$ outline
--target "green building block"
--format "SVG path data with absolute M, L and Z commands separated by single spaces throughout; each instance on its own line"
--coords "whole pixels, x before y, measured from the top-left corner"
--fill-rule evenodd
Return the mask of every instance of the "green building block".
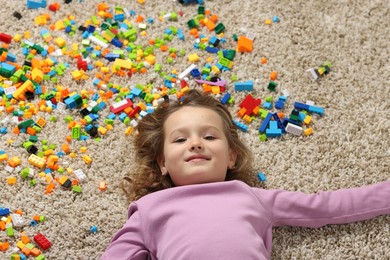
M 220 34 L 221 33 L 225 30 L 225 26 L 221 23 L 220 23 L 215 27 L 214 32 L 215 30 L 216 34 Z
M 268 85 L 268 89 L 271 91 L 275 91 L 276 86 L 277 88 L 277 83 L 276 83 L 272 81 L 270 81 Z
M 77 127 L 72 127 L 72 139 L 80 139 L 81 135 L 81 127 L 79 126 L 75 126 Z

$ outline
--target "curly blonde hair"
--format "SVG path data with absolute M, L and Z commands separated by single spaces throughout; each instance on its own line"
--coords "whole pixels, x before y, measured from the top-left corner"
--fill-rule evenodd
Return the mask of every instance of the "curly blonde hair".
M 239 138 L 237 128 L 227 107 L 212 96 L 200 92 L 196 90 L 191 90 L 178 101 L 166 101 L 157 107 L 155 111 L 142 118 L 137 126 L 138 134 L 135 139 L 136 157 L 137 166 L 135 171 L 129 177 L 125 177 L 122 182 L 122 188 L 130 201 L 136 200 L 150 193 L 175 186 L 169 175 L 162 175 L 158 162 L 163 153 L 164 143 L 164 124 L 167 118 L 173 113 L 183 107 L 187 106 L 207 108 L 217 112 L 221 116 L 224 126 L 224 131 L 228 141 L 229 146 L 237 155 L 235 167 L 227 170 L 226 180 L 240 180 L 248 184 L 252 184 L 253 180 L 252 167 L 252 155 L 250 151 Z

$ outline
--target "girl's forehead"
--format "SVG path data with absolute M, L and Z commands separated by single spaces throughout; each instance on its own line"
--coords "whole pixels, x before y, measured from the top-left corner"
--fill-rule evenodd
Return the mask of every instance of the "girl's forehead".
M 212 109 L 207 107 L 195 106 L 183 106 L 169 115 L 165 121 L 164 126 L 172 127 L 176 125 L 189 124 L 196 122 L 205 122 L 222 126 L 223 120 L 220 114 L 216 111 Z

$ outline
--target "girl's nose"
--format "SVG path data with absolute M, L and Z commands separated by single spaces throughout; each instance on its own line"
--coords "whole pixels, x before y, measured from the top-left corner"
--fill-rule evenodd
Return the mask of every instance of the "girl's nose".
M 191 140 L 190 146 L 190 150 L 192 151 L 201 150 L 203 149 L 203 145 L 200 139 L 201 138 L 195 138 Z

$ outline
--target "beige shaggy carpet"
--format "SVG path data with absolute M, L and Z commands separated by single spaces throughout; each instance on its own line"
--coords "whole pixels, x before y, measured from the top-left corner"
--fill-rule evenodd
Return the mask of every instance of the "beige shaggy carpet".
M 266 176 L 265 188 L 308 192 L 360 186 L 387 180 L 390 176 L 390 62 L 390 1 L 375 0 L 369 1 L 330 0 L 326 1 L 254 1 L 225 0 L 221 1 L 204 1 L 208 19 L 214 14 L 225 28 L 223 37 L 199 24 L 197 32 L 210 40 L 214 35 L 222 39 L 221 48 L 234 51 L 237 47 L 235 36 L 253 37 L 253 52 L 236 52 L 232 69 L 220 73 L 219 77 L 227 81 L 227 90 L 236 101 L 229 107 L 236 119 L 248 126 L 248 131 L 239 133 L 255 155 L 254 165 L 257 172 L 263 172 Z M 97 259 L 106 248 L 111 238 L 126 220 L 128 203 L 119 187 L 120 180 L 135 168 L 132 146 L 133 134 L 125 134 L 130 125 L 115 117 L 110 127 L 107 121 L 110 111 L 109 106 L 124 97 L 119 92 L 107 99 L 107 107 L 101 109 L 95 122 L 101 127 L 99 138 L 65 141 L 72 133 L 70 121 L 81 123 L 81 108 L 51 109 L 42 96 L 35 96 L 30 104 L 7 101 L 5 94 L 0 100 L 0 200 L 0 210 L 20 211 L 25 223 L 24 227 L 14 227 L 14 236 L 0 229 L 0 248 L 8 243 L 10 248 L 0 252 L 0 259 L 11 259 L 11 255 L 21 253 L 16 244 L 25 236 L 31 239 L 40 232 L 52 243 L 50 248 L 42 252 L 46 259 Z M 98 55 L 95 42 L 86 42 L 78 28 L 93 23 L 102 25 L 104 20 L 97 8 L 103 1 L 89 0 L 57 1 L 59 11 L 53 0 L 48 0 L 45 8 L 28 9 L 25 1 L 1 1 L 1 15 L 0 32 L 6 42 L 10 35 L 13 41 L 1 47 L 1 62 L 12 61 L 20 66 L 24 65 L 25 60 L 34 57 L 45 69 L 56 70 L 58 75 L 46 76 L 40 83 L 48 93 L 68 89 L 70 93 L 82 95 L 88 105 L 93 104 L 94 95 L 105 94 L 109 89 L 96 86 L 98 74 L 112 76 L 105 81 L 106 87 L 113 86 L 124 91 L 149 84 L 156 89 L 164 85 L 164 76 L 175 71 L 179 74 L 192 64 L 188 58 L 197 53 L 199 60 L 193 63 L 202 71 L 207 63 L 214 67 L 219 61 L 218 55 L 194 47 L 196 39 L 190 32 L 187 22 L 198 17 L 198 4 L 184 6 L 176 1 L 128 0 L 106 1 L 108 11 L 114 16 L 123 13 L 126 24 L 136 27 L 134 42 L 144 52 L 152 47 L 156 61 L 161 67 L 160 74 L 151 65 L 145 73 L 134 73 L 131 77 L 112 74 L 113 63 Z M 274 229 L 272 259 L 389 259 L 390 251 L 389 216 L 382 216 L 372 220 L 339 226 L 334 225 L 316 229 L 284 227 Z M 313 134 L 309 136 L 286 134 L 281 137 L 260 141 L 258 129 L 262 121 L 258 116 L 250 123 L 246 123 L 236 115 L 240 102 L 249 94 L 264 101 L 269 96 L 275 100 L 283 94 L 289 93 L 283 112 L 289 117 L 295 101 L 305 103 L 309 101 L 326 110 L 323 116 L 313 115 L 311 126 Z M 14 132 L 15 127 L 29 119 L 29 111 L 34 122 L 47 121 L 36 135 L 38 153 L 60 155 L 55 163 L 59 168 L 52 171 L 53 180 L 44 177 L 48 163 L 41 169 L 28 162 L 30 154 L 23 146 L 30 138 L 30 134 Z M 311 68 L 317 69 L 326 62 L 332 62 L 331 71 L 316 81 L 310 80 L 304 73 Z M 62 175 L 74 182 L 76 169 L 85 173 L 85 181 L 77 185 L 82 191 L 61 187 Z M 110 53 L 121 52 L 125 59 L 138 53 L 124 47 L 117 47 L 109 43 L 104 49 Z M 234 83 L 252 80 L 254 89 L 249 92 L 234 92 Z M 84 54 L 84 60 L 91 67 L 84 73 L 77 68 L 76 52 Z M 8 91 L 17 80 L 10 83 L 4 75 L 0 81 L 0 89 Z M 268 89 L 271 72 L 277 72 L 275 92 Z M 150 44 L 151 39 L 158 44 L 164 39 L 168 52 Z M 40 47 L 51 51 L 46 58 L 32 49 Z M 190 75 L 187 82 L 191 88 L 200 88 Z M 177 34 L 168 34 L 168 29 L 181 30 L 184 40 Z M 71 153 L 62 154 L 62 144 L 68 144 Z M 140 64 L 145 60 L 141 53 L 138 60 L 133 64 Z M 99 189 L 101 182 L 106 182 L 106 190 Z M 124 37 L 126 29 L 115 37 Z M 104 28 L 96 35 L 103 37 Z M 67 24 L 71 26 L 70 32 L 65 31 Z M 46 62 L 49 57 L 58 63 Z M 35 73 L 31 76 L 38 80 L 40 76 Z M 176 53 L 176 58 L 171 58 L 170 52 Z M 26 171 L 32 175 L 23 178 Z

